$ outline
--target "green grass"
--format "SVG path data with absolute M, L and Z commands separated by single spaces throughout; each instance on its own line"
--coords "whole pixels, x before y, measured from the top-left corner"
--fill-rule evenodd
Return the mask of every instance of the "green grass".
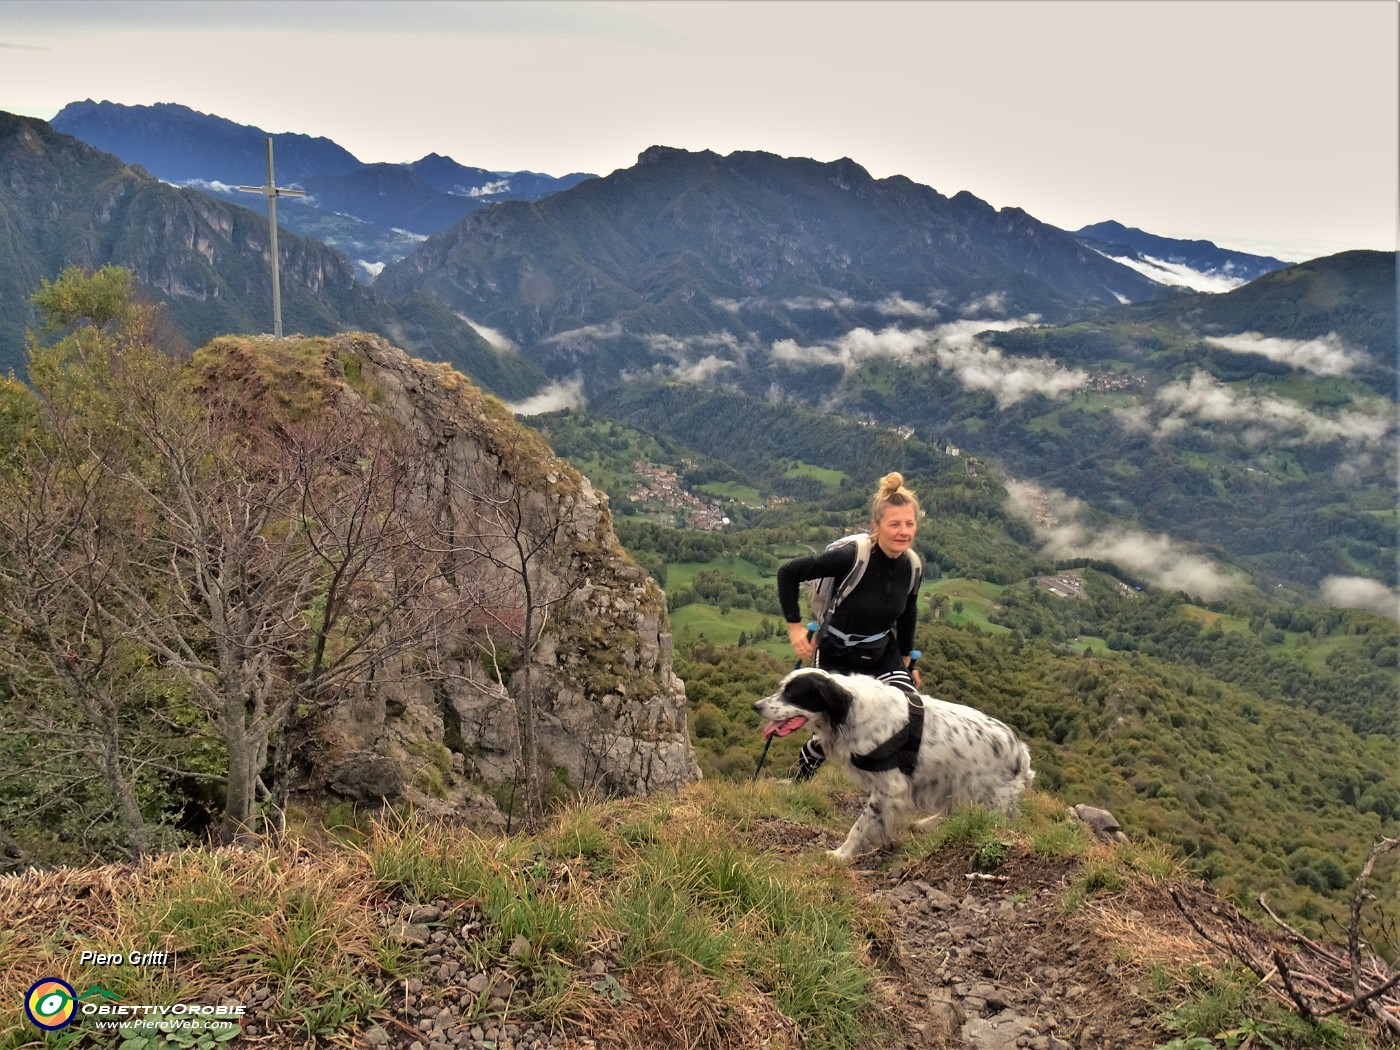
M 1072 396 L 1070 402 L 1072 409 L 1091 415 L 1101 415 L 1118 409 L 1135 407 L 1141 400 L 1136 394 L 1124 392 L 1077 391 Z
M 690 585 L 698 573 L 707 571 L 722 572 L 748 583 L 766 586 L 776 586 L 771 577 L 765 577 L 761 570 L 750 562 L 733 555 L 706 562 L 669 562 L 666 567 L 666 591 L 673 592 L 681 587 Z
M 363 841 L 347 849 L 307 838 L 235 852 L 192 851 L 148 859 L 140 865 L 36 872 L 1 882 L 0 1050 L 45 1045 L 21 1016 L 22 995 L 37 973 L 59 976 L 80 989 L 101 983 L 130 1003 L 244 1001 L 253 987 L 271 987 L 278 995 L 256 1018 L 274 1042 L 358 1044 L 367 1025 L 385 1022 L 407 978 L 433 988 L 433 964 L 405 946 L 392 921 L 406 905 L 446 901 L 445 928 L 470 920 L 474 931 L 469 966 L 511 971 L 515 990 L 503 1009 L 482 995 L 461 1013 L 466 1024 L 500 1025 L 538 1022 L 600 1035 L 613 1017 L 662 1018 L 677 996 L 699 987 L 716 1008 L 686 1017 L 695 1046 L 720 1046 L 751 1037 L 756 1008 L 778 1009 L 813 1050 L 889 1045 L 894 1015 L 876 1003 L 880 947 L 891 938 L 887 917 L 862 899 L 858 881 L 814 846 L 793 853 L 791 827 L 774 840 L 768 830 L 784 823 L 816 832 L 846 825 L 858 797 L 847 779 L 828 767 L 811 784 L 703 782 L 671 796 L 576 803 L 556 812 L 538 834 L 507 837 L 407 819 L 365 824 Z M 1029 858 L 1068 866 L 1061 907 L 1130 908 L 1133 888 L 1182 876 L 1178 860 L 1153 839 L 1112 848 L 1095 844 L 1055 797 L 1032 789 L 1014 818 L 968 806 L 923 835 L 904 836 L 888 857 L 911 878 L 925 877 L 953 852 L 988 870 Z M 1361 1038 L 1334 1022 L 1307 1025 L 1260 992 L 1252 975 L 1164 964 L 1154 969 L 1149 994 L 1171 1031 L 1223 1050 L 1249 1031 L 1285 1046 L 1363 1050 Z M 80 951 L 116 945 L 176 950 L 181 966 L 109 971 L 76 965 Z M 91 1036 L 80 1027 L 47 1045 L 66 1046 Z M 81 902 L 80 912 L 51 906 L 53 900 Z M 591 966 L 601 958 L 610 970 L 601 979 Z M 523 937 L 527 951 L 506 953 Z
M 991 623 L 989 618 L 1000 609 L 1001 595 L 1006 586 L 968 578 L 953 578 L 924 583 L 920 600 L 935 602 L 940 598 L 944 599 L 942 621 L 958 628 L 968 623 L 974 623 L 986 633 L 1005 633 L 1007 628 Z
M 1062 436 L 1070 432 L 1061 419 L 1061 413 L 1057 410 L 1031 419 L 1025 426 L 1028 431 Z
M 696 490 L 716 498 L 735 502 L 748 507 L 762 507 L 764 503 L 763 494 L 753 486 L 738 482 L 709 482 L 695 487 Z
M 1171 1000 L 1180 1000 L 1162 1013 L 1163 1024 L 1182 1037 L 1162 1045 L 1162 1050 L 1212 1050 L 1234 1047 L 1278 1048 L 1332 1050 L 1364 1050 L 1369 1044 L 1355 1032 L 1349 1032 L 1332 1017 L 1307 1022 L 1261 989 L 1257 976 L 1234 963 L 1220 970 L 1204 971 L 1193 967 L 1180 977 L 1160 971 L 1153 973 L 1154 982 Z
M 1197 606 L 1186 604 L 1182 606 L 1183 615 L 1187 618 L 1203 624 L 1207 629 L 1218 625 L 1224 633 L 1249 633 L 1249 622 L 1242 617 L 1219 613 Z
M 562 810 L 538 835 L 509 838 L 407 820 L 372 825 L 361 845 L 344 849 L 297 841 L 236 854 L 197 851 L 153 859 L 136 868 L 103 868 L 34 875 L 26 887 L 0 885 L 8 930 L 0 938 L 0 1048 L 40 1045 L 20 1008 L 34 975 L 58 975 L 81 990 L 100 983 L 131 1003 L 242 1001 L 256 985 L 278 991 L 277 1006 L 259 1008 L 258 1020 L 298 1043 L 325 1040 L 349 1045 L 404 977 L 417 976 L 430 986 L 431 962 L 405 960 L 398 932 L 379 923 L 405 904 L 449 901 L 448 925 L 470 919 L 476 926 L 469 963 L 487 971 L 503 965 L 525 973 L 503 1014 L 486 1015 L 487 996 L 473 1022 L 579 1024 L 627 998 L 615 978 L 610 986 L 589 973 L 589 962 L 605 953 L 616 975 L 635 988 L 657 973 L 688 975 L 712 987 L 724 1006 L 711 1021 L 721 1025 L 757 995 L 767 997 L 802 1029 L 805 1045 L 845 1050 L 870 1035 L 871 971 L 865 955 L 867 921 L 845 872 L 814 859 L 796 860 L 756 849 L 725 812 L 737 807 L 774 814 L 799 812 L 786 796 L 811 796 L 812 790 L 760 784 L 726 789 L 700 785 L 678 797 L 575 805 Z M 117 945 L 177 950 L 181 966 L 107 969 L 77 965 L 81 950 L 111 950 Z M 81 899 L 82 922 L 69 921 L 79 913 L 51 902 Z M 712 1032 L 697 1045 L 723 1045 L 722 1032 Z M 521 937 L 529 944 L 524 955 L 506 952 Z
M 815 480 L 819 483 L 829 492 L 835 492 L 846 478 L 845 472 L 826 468 L 798 461 L 784 472 L 784 477 L 795 478 L 810 478 Z
M 755 645 L 782 660 L 791 657 L 791 647 L 786 634 L 786 627 L 781 618 L 747 609 L 731 609 L 727 615 L 722 615 L 718 607 L 692 603 L 670 613 L 673 635 L 680 645 L 687 647 L 704 636 L 705 640 L 718 645 L 736 645 L 742 632 L 751 639 L 763 621 L 776 622 L 780 633 Z
M 931 832 L 918 838 L 908 851 L 912 859 L 919 860 L 949 848 L 969 853 L 980 870 L 992 870 L 1004 863 L 1014 843 L 1010 830 L 1010 820 L 1001 814 L 979 807 L 962 807 L 936 826 Z
M 391 936 L 377 924 L 373 883 L 347 852 L 334 851 L 316 856 L 268 848 L 237 853 L 184 852 L 153 857 L 137 868 L 62 870 L 39 878 L 49 884 L 26 890 L 38 896 L 28 904 L 14 898 L 3 903 L 14 941 L 0 963 L 0 1048 L 26 1045 L 25 1027 L 10 1011 L 22 1001 L 23 985 L 37 974 L 52 974 L 83 990 L 99 983 L 128 1003 L 158 1005 L 203 1001 L 217 993 L 223 1001 L 239 1001 L 224 990 L 232 985 L 245 992 L 257 985 L 288 992 L 267 1010 L 270 1018 L 293 1021 L 306 1036 L 358 1025 L 384 1004 L 384 992 L 371 980 L 396 953 Z M 110 952 L 115 949 L 175 952 L 182 965 L 110 968 L 81 963 L 82 950 Z M 82 901 L 81 909 L 38 909 L 47 895 Z M 0 888 L 0 898 L 11 896 L 18 887 Z

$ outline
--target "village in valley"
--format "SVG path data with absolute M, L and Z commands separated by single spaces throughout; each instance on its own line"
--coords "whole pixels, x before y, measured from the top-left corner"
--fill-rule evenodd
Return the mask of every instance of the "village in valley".
M 659 505 L 663 509 L 674 514 L 678 526 L 705 531 L 716 531 L 730 524 L 730 519 L 717 501 L 703 499 L 687 489 L 676 471 L 668 467 L 637 460 L 633 465 L 640 479 L 627 498 L 634 503 L 645 505 Z

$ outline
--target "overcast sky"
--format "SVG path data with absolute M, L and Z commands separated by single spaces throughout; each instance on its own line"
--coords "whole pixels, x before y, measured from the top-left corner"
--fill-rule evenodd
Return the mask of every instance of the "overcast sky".
M 328 136 L 365 161 L 411 161 L 433 151 L 487 169 L 611 173 L 653 143 L 726 153 L 754 149 L 827 161 L 848 155 L 878 177 L 902 174 L 950 196 L 962 190 L 1068 229 L 1111 218 L 1165 236 L 1197 238 L 1297 261 L 1352 247 L 1396 249 L 1400 112 L 1400 6 L 1392 0 L 987 0 L 626 2 L 447 0 L 433 2 L 0 0 L 0 109 L 49 119 L 67 102 L 89 98 L 131 104 L 173 102 L 265 129 Z

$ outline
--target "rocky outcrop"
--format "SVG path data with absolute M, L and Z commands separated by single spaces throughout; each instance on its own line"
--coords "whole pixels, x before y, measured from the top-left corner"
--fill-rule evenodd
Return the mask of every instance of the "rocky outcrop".
M 483 533 L 474 519 L 485 507 L 505 516 L 496 522 L 496 562 L 479 557 L 462 586 L 476 589 L 476 612 L 450 628 L 432 653 L 413 654 L 389 673 L 351 687 L 297 742 L 297 794 L 304 799 L 338 797 L 365 804 L 405 799 L 423 813 L 484 823 L 500 820 L 515 788 L 520 704 L 533 701 L 537 747 L 548 785 L 557 791 L 639 796 L 674 789 L 700 779 L 689 737 L 683 684 L 672 671 L 672 648 L 664 596 L 655 582 L 618 546 L 606 500 L 576 470 L 556 457 L 539 435 L 516 423 L 504 406 L 446 366 L 415 360 L 376 335 L 355 334 L 326 339 L 320 367 L 349 399 L 390 428 L 400 428 L 432 453 L 430 476 L 442 480 L 435 497 L 446 501 L 460 535 Z M 519 641 L 527 603 L 539 640 L 530 647 Z M 518 549 L 530 551 L 528 597 L 519 570 Z M 518 529 L 519 549 L 499 529 L 500 520 Z
M 1113 814 L 1105 810 L 1084 804 L 1077 804 L 1067 808 L 1067 816 L 1086 824 L 1097 841 L 1107 843 L 1125 843 L 1129 841 L 1117 819 Z

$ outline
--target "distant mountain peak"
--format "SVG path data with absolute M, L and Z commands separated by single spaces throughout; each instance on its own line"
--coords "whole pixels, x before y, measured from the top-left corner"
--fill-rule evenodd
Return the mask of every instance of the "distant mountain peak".
M 700 151 L 691 151 L 683 148 L 660 145 L 654 145 L 639 153 L 637 161 L 638 165 L 650 164 L 675 159 L 694 157 L 701 157 L 718 158 L 718 154 L 708 150 Z
M 382 271 L 375 288 L 390 296 L 427 291 L 453 310 L 510 336 L 526 358 L 562 376 L 592 357 L 595 382 L 605 386 L 627 371 L 727 360 L 738 374 L 739 358 L 781 362 L 807 348 L 902 327 L 909 328 L 981 313 L 977 304 L 996 302 L 998 317 L 1064 319 L 1129 300 L 1144 301 L 1172 293 L 1128 269 L 1085 250 L 1067 233 L 1014 208 L 998 213 L 969 194 L 954 205 L 935 190 L 902 177 L 877 180 L 848 156 L 830 162 L 758 151 L 736 151 L 724 156 L 658 144 L 641 151 L 637 165 L 588 182 L 527 208 L 497 207 L 476 212 Z
M 373 273 L 387 261 L 402 257 L 411 241 L 458 222 L 465 214 L 506 199 L 534 200 L 570 187 L 592 176 L 505 175 L 463 165 L 435 151 L 413 164 L 364 163 L 329 139 L 296 133 L 274 133 L 276 175 L 280 184 L 301 186 L 315 195 L 283 210 L 280 221 L 286 228 L 315 236 L 355 257 L 363 271 Z M 173 103 L 136 106 L 88 99 L 65 106 L 51 124 L 54 128 L 146 170 L 172 185 L 193 187 L 208 195 L 242 204 L 234 187 L 266 180 L 266 131 Z
M 1279 259 L 1224 249 L 1205 239 L 1186 240 L 1163 237 L 1108 220 L 1080 228 L 1073 235 L 1084 245 L 1163 284 L 1185 286 L 1200 291 L 1222 292 L 1240 286 L 1267 273 L 1286 268 L 1289 264 Z

